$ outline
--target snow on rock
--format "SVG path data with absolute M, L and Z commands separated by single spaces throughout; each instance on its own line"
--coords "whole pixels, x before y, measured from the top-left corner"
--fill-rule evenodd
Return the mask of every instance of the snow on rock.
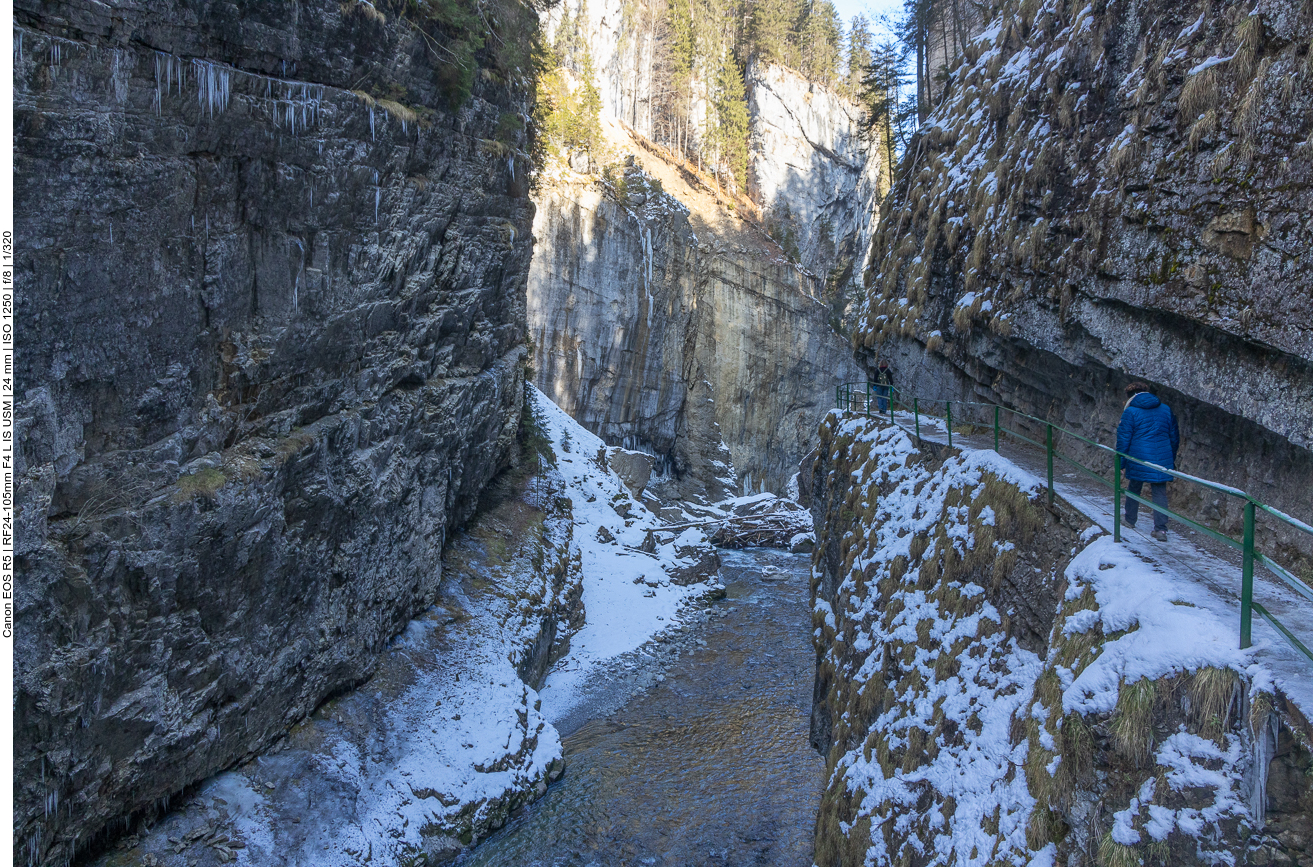
M 1017 769 L 1025 760 L 1026 747 L 1013 736 L 1013 719 L 1026 702 L 1043 661 L 1007 633 L 1008 618 L 990 599 L 1016 556 L 1009 540 L 1035 533 L 1037 482 L 991 454 L 976 452 L 950 457 L 936 470 L 922 461 L 906 434 L 862 419 L 839 423 L 832 415 L 822 433 L 822 462 L 817 501 L 833 508 L 829 522 L 818 522 L 821 553 L 814 578 L 817 641 L 828 694 L 819 716 L 829 718 L 830 759 L 834 767 L 818 823 L 817 864 L 834 851 L 865 852 L 849 863 L 891 864 L 914 855 L 920 864 L 997 864 L 1025 848 L 1026 822 L 1034 801 Z
M 620 477 L 606 470 L 607 445 L 582 427 L 538 390 L 530 387 L 531 400 L 553 449 L 575 515 L 575 544 L 582 560 L 583 598 L 588 620 L 571 640 L 569 653 L 552 670 L 542 691 L 545 713 L 557 720 L 574 708 L 588 679 L 617 657 L 633 651 L 658 634 L 677 625 L 685 604 L 706 594 L 706 586 L 693 586 L 693 581 L 711 577 L 720 564 L 701 530 L 690 527 L 678 534 L 658 532 L 667 525 L 633 495 Z
M 680 619 L 682 606 L 708 589 L 687 585 L 712 576 L 719 564 L 703 533 L 692 528 L 653 539 L 662 522 L 632 496 L 624 481 L 606 467 L 606 447 L 532 387 L 530 400 L 554 457 L 542 462 L 537 475 L 517 482 L 446 547 L 440 598 L 393 639 L 370 680 L 326 704 L 269 752 L 207 781 L 154 829 L 125 843 L 126 855 L 108 856 L 167 866 L 203 862 L 263 865 L 399 865 L 447 859 L 503 823 L 511 810 L 541 794 L 563 768 L 561 739 L 550 721 L 569 705 L 573 687 L 588 673 L 637 648 Z M 562 655 L 540 695 L 533 687 Z
M 504 822 L 511 809 L 539 795 L 563 768 L 560 738 L 541 712 L 537 692 L 522 679 L 545 667 L 545 658 L 579 616 L 580 575 L 571 544 L 573 524 L 568 502 L 554 496 L 564 485 L 549 467 L 540 479 L 480 516 L 447 547 L 438 602 L 409 623 L 384 652 L 369 681 L 328 702 L 266 754 L 209 780 L 156 828 L 128 848 L 140 863 L 187 864 L 207 855 L 221 863 L 264 865 L 398 865 L 448 857 Z
M 816 864 L 1064 864 L 1096 852 L 1101 863 L 1239 864 L 1244 859 L 1250 828 L 1261 827 L 1273 701 L 1271 675 L 1236 645 L 1234 628 L 1192 585 L 1171 581 L 1164 572 L 1064 509 L 1044 509 L 1039 481 L 992 452 L 962 450 L 923 455 L 900 429 L 833 413 L 826 419 L 814 481 L 817 546 L 813 584 L 815 637 L 821 657 L 812 741 L 827 747 L 832 774 L 819 812 Z M 1022 599 L 1048 611 L 1039 621 Z

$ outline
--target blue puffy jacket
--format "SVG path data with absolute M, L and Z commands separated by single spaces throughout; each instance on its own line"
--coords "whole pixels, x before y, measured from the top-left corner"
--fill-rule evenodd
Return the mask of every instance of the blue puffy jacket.
M 1179 445 L 1179 431 L 1173 412 L 1155 396 L 1147 392 L 1141 392 L 1132 398 L 1121 416 L 1117 433 L 1117 451 L 1171 469 L 1175 469 L 1175 460 Z M 1126 477 L 1131 480 L 1150 482 L 1165 482 L 1171 479 L 1167 474 L 1131 461 L 1123 461 Z

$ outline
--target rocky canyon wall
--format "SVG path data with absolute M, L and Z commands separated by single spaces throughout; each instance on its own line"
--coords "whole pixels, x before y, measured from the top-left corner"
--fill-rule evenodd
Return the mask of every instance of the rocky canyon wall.
M 1176 409 L 1183 426 L 1182 469 L 1233 484 L 1306 520 L 1313 512 L 1308 488 L 1288 481 L 1313 475 L 1313 252 L 1313 144 L 1312 10 L 1298 1 L 1196 2 L 1167 6 L 1146 1 L 998 3 L 948 79 L 945 98 L 914 140 L 884 210 L 866 277 L 870 295 L 855 341 L 868 362 L 881 352 L 897 358 L 909 388 L 924 397 L 976 397 L 1005 403 L 1109 443 L 1130 380 L 1145 379 Z M 1235 530 L 1239 525 L 1241 500 L 1209 497 L 1178 483 L 1176 496 L 1208 520 Z
M 655 488 L 674 498 L 705 500 L 763 488 L 783 493 L 814 438 L 815 426 L 836 384 L 859 374 L 840 336 L 850 289 L 876 224 L 880 161 L 861 132 L 857 106 L 782 66 L 752 65 L 745 80 L 750 126 L 748 199 L 729 193 L 707 174 L 651 141 L 665 7 L 658 2 L 567 3 L 544 14 L 544 31 L 583 41 L 596 73 L 605 143 L 576 169 L 592 164 L 593 176 L 552 167 L 540 185 L 529 299 L 538 387 L 608 443 L 651 451 L 657 458 Z M 687 115 L 694 151 L 706 108 L 704 83 L 695 69 Z
M 530 273 L 528 309 L 538 387 L 609 443 L 651 452 L 658 457 L 655 490 L 675 498 L 712 501 L 747 490 L 785 491 L 803 456 L 812 446 L 817 422 L 831 402 L 834 385 L 858 374 L 845 342 L 832 331 L 829 309 L 810 293 L 815 285 L 760 234 L 727 217 L 717 227 L 705 215 L 723 216 L 705 195 L 683 187 L 693 211 L 664 191 L 682 184 L 678 170 L 635 145 L 652 174 L 635 164 L 626 171 L 623 189 L 591 177 L 563 171 L 541 184 L 535 225 L 536 251 Z
M 370 676 L 378 651 L 436 594 L 447 533 L 474 512 L 480 490 L 506 462 L 521 412 L 525 282 L 532 248 L 527 143 L 512 121 L 530 109 L 518 73 L 484 52 L 472 97 L 446 107 L 454 86 L 415 29 L 359 2 L 257 3 L 221 6 L 185 0 L 122 8 L 72 0 L 58 3 L 19 2 L 14 16 L 18 312 L 24 349 L 19 358 L 15 744 L 17 862 L 63 864 L 139 811 L 270 743 L 331 695 Z
M 753 63 L 746 76 L 750 130 L 748 195 L 762 208 L 764 217 L 803 265 L 820 277 L 845 288 L 860 265 L 878 220 L 882 162 L 878 145 L 862 129 L 861 107 L 826 86 L 812 82 L 782 65 Z

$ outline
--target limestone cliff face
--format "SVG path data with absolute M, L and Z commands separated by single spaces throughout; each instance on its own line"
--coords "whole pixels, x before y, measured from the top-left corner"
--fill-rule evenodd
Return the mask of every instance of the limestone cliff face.
M 744 490 L 784 492 L 803 455 L 812 447 L 816 424 L 830 402 L 835 383 L 858 375 L 845 343 L 831 328 L 829 309 L 809 293 L 811 279 L 784 260 L 779 250 L 745 229 L 715 228 L 655 186 L 652 176 L 632 166 L 623 191 L 588 177 L 564 173 L 542 185 L 535 224 L 536 250 L 530 274 L 528 310 L 539 387 L 586 426 L 613 444 L 649 451 L 658 456 L 656 491 L 687 499 L 715 499 Z M 678 172 L 648 157 L 647 166 L 663 174 L 667 189 L 678 183 Z
M 785 66 L 753 63 L 746 81 L 751 131 L 749 163 L 749 195 L 761 206 L 765 219 L 791 236 L 801 262 L 814 273 L 826 277 L 837 265 L 852 273 L 855 257 L 865 250 L 879 215 L 865 204 L 878 201 L 879 152 L 860 131 L 861 108 L 824 85 L 812 83 Z
M 602 101 L 602 113 L 619 120 L 641 135 L 653 139 L 653 99 L 655 42 L 658 22 L 665 12 L 665 4 L 649 0 L 565 0 L 543 13 L 542 20 L 544 33 L 551 38 L 565 15 L 572 16 L 577 22 L 581 38 L 587 43 L 597 76 L 595 83 Z
M 24 863 L 63 863 L 120 819 L 265 746 L 330 695 L 370 675 L 377 650 L 436 594 L 447 531 L 473 513 L 480 490 L 505 463 L 522 404 L 523 301 L 533 214 L 519 142 L 492 142 L 502 116 L 526 112 L 522 88 L 502 86 L 499 74 L 478 76 L 474 98 L 450 113 L 419 36 L 356 2 L 262 3 L 223 8 L 182 0 L 113 11 L 94 2 L 19 3 L 16 13 L 15 92 L 18 313 L 24 332 L 19 364 L 18 564 L 15 727 L 17 859 Z M 351 87 L 390 96 L 376 106 Z
M 1306 487 L 1282 483 L 1313 473 L 1313 283 L 1307 278 L 1313 263 L 1313 147 L 1308 142 L 1313 120 L 1309 43 L 1313 25 L 1307 4 L 1294 2 L 1149 4 L 1102 0 L 1092 3 L 999 3 L 951 77 L 944 99 L 909 149 L 908 161 L 887 202 L 868 274 L 871 295 L 857 343 L 868 358 L 881 351 L 897 355 L 909 377 L 922 365 L 942 381 L 943 396 L 976 394 L 1042 414 L 1106 442 L 1121 410 L 1123 385 L 1135 378 L 1152 382 L 1181 417 L 1186 442 L 1181 461 L 1186 471 L 1225 480 L 1306 517 L 1313 509 Z M 1195 506 L 1212 521 L 1238 522 L 1238 505 L 1200 501 Z

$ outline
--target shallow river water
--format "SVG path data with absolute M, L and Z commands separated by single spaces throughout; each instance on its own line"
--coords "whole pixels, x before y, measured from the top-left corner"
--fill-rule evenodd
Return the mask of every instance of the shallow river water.
M 807 742 L 814 667 L 808 599 L 809 557 L 765 549 L 722 552 L 721 578 L 729 594 L 712 608 L 715 615 L 680 639 L 686 649 L 665 672 L 665 680 L 636 694 L 617 711 L 577 724 L 578 714 L 562 725 L 567 772 L 543 796 L 458 862 L 464 867 L 544 867 L 634 865 L 772 865 L 800 867 L 811 864 L 812 832 L 823 780 L 823 761 Z

